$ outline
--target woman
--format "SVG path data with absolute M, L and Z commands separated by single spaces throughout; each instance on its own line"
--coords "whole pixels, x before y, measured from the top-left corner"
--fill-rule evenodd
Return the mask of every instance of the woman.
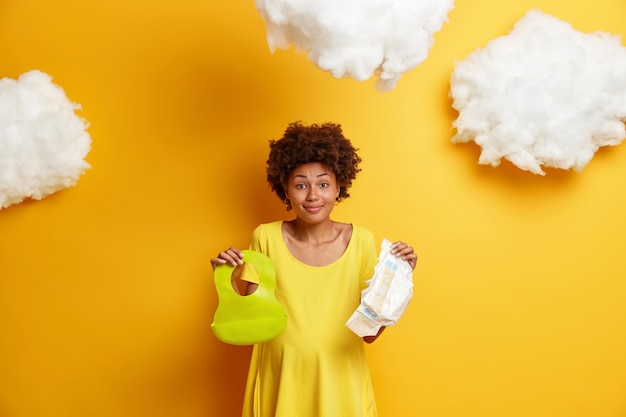
M 284 332 L 273 340 L 254 346 L 245 394 L 243 417 L 373 417 L 377 414 L 370 376 L 365 358 L 363 341 L 344 325 L 359 304 L 361 291 L 374 273 L 378 249 L 373 234 L 361 226 L 333 221 L 330 216 L 335 205 L 349 196 L 349 189 L 358 172 L 361 160 L 351 142 L 344 137 L 340 125 L 331 123 L 306 125 L 297 122 L 289 125 L 281 139 L 270 142 L 270 153 L 267 162 L 267 180 L 275 193 L 295 215 L 295 219 L 259 225 L 253 232 L 250 249 L 262 252 L 271 258 L 276 270 L 276 296 L 288 316 L 288 323 Z M 211 260 L 213 268 L 228 263 L 234 266 L 243 264 L 241 251 L 231 247 Z M 411 246 L 399 241 L 394 243 L 392 253 L 407 261 L 413 269 L 418 259 Z M 373 342 L 382 331 L 377 334 L 363 338 L 368 343 Z M 248 283 L 246 293 L 254 292 L 256 284 Z

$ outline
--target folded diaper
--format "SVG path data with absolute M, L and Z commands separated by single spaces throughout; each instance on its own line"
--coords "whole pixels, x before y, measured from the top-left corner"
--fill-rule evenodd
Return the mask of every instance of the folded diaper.
M 362 291 L 360 304 L 345 325 L 360 337 L 375 335 L 382 326 L 391 326 L 395 325 L 404 312 L 410 301 L 413 293 L 412 270 L 408 262 L 391 254 L 391 242 L 384 238 L 381 247 L 381 252 L 372 278 L 366 282 L 368 287 Z

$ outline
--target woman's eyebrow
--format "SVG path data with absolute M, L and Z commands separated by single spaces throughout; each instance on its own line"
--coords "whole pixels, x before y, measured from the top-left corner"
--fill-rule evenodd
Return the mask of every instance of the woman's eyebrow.
M 305 175 L 303 174 L 296 174 L 295 173 L 294 178 L 309 178 Z M 317 178 L 325 176 L 329 176 L 329 173 L 324 172 L 324 173 L 319 174 L 315 177 Z

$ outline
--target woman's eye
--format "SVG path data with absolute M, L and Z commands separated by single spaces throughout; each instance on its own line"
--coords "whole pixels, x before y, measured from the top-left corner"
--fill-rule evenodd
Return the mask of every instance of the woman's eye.
M 303 184 L 296 184 L 296 189 L 304 189 L 305 187 L 305 185 Z
M 321 186 L 320 187 L 322 188 L 326 188 L 330 185 L 327 183 L 323 183 L 319 185 Z

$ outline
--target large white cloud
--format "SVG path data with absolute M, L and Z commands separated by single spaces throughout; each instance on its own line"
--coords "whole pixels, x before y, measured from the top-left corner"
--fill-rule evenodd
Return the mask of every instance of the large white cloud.
M 18 79 L 4 78 L 0 80 L 0 209 L 20 202 L 27 198 L 40 199 L 60 190 L 75 185 L 80 175 L 91 166 L 84 159 L 90 150 L 91 139 L 87 131 L 87 123 L 75 114 L 75 110 L 81 108 L 67 98 L 63 89 L 53 83 L 50 76 L 38 70 L 34 70 L 23 74 Z
M 308 53 L 308 58 L 320 68 L 329 72 L 336 77 L 351 77 L 362 82 L 376 74 L 379 80 L 377 86 L 380 91 L 393 89 L 402 74 L 418 65 L 426 59 L 434 41 L 433 36 L 447 20 L 447 13 L 453 8 L 454 0 L 256 0 L 256 6 L 266 23 L 268 44 L 273 52 L 276 48 L 287 49 L 292 45 L 298 50 Z
M 587 34 L 574 30 L 570 24 L 536 10 L 532 10 L 516 23 L 510 34 L 493 40 L 484 49 L 476 51 L 455 65 L 451 78 L 450 95 L 459 114 L 454 124 L 457 132 L 452 141 L 456 143 L 473 141 L 482 148 L 479 163 L 497 166 L 503 157 L 521 169 L 544 175 L 542 167 L 582 170 L 601 146 L 619 145 L 626 136 L 626 51 L 619 36 L 601 32 Z

